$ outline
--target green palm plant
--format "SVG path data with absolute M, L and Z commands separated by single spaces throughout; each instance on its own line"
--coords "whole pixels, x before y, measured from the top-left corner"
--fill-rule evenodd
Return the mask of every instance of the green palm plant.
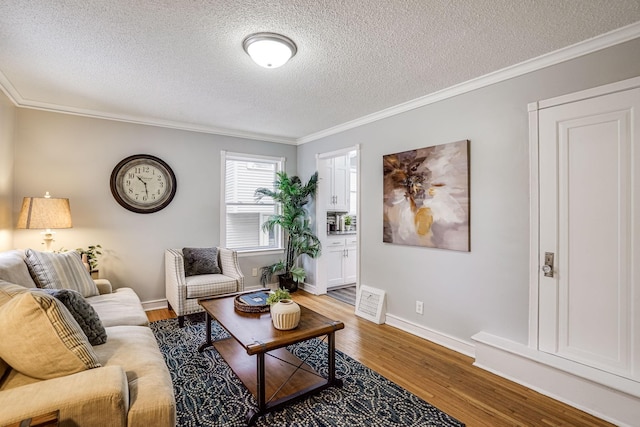
M 320 254 L 321 244 L 310 225 L 309 213 L 306 205 L 315 198 L 318 182 L 318 176 L 317 172 L 312 175 L 307 183 L 303 184 L 298 176 L 289 177 L 286 172 L 277 172 L 274 189 L 259 188 L 254 192 L 257 202 L 266 197 L 270 197 L 280 205 L 280 212 L 269 217 L 262 225 L 263 231 L 270 232 L 279 226 L 284 230 L 286 242 L 285 253 L 285 259 L 261 268 L 261 284 L 266 285 L 274 274 L 280 273 L 281 287 L 286 283 L 294 282 L 286 288 L 291 291 L 297 290 L 297 283 L 303 281 L 306 276 L 305 269 L 296 266 L 297 259 L 304 254 L 314 259 Z

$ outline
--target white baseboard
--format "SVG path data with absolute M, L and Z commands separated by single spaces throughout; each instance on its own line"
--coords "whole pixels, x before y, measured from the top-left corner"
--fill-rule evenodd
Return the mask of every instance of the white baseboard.
M 474 365 L 595 416 L 620 426 L 637 426 L 640 419 L 640 383 L 566 360 L 555 356 L 540 352 L 525 345 L 504 339 L 481 331 L 471 338 L 476 342 L 475 348 L 476 358 Z
M 304 282 L 300 284 L 299 283 L 299 288 L 314 295 L 319 295 L 318 291 L 318 287 L 316 285 L 310 284 Z
M 387 313 L 385 323 L 389 325 L 433 342 L 470 357 L 475 357 L 475 348 L 473 343 L 463 341 L 459 339 L 425 327 L 401 318 L 391 314 Z
M 142 302 L 143 310 L 148 311 L 167 308 L 167 300 L 165 299 L 160 299 L 156 300 L 146 301 Z

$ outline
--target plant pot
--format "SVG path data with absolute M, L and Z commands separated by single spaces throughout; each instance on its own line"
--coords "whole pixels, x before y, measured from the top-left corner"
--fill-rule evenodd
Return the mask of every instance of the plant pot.
M 300 319 L 300 306 L 292 300 L 284 299 L 271 306 L 270 310 L 273 324 L 276 329 L 281 330 L 290 330 L 297 327 Z
M 292 293 L 298 290 L 298 285 L 296 281 L 294 281 L 290 273 L 286 273 L 288 274 L 282 274 L 278 275 L 279 287 L 287 290 L 291 293 Z

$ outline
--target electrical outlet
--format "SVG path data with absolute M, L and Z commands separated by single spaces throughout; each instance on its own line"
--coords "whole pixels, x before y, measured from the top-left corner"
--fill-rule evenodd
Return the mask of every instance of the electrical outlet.
M 258 273 L 258 269 L 254 267 L 252 270 L 252 275 L 253 277 L 257 277 Z
M 421 301 L 416 301 L 416 313 L 422 315 L 423 313 L 423 302 Z

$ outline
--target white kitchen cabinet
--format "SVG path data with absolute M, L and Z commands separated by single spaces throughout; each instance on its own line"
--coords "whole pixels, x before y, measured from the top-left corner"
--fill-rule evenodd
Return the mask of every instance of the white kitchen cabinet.
M 327 271 L 327 287 L 329 288 L 357 282 L 357 240 L 356 236 L 349 236 L 347 237 L 333 237 L 328 239 L 327 246 L 325 251 Z
M 327 211 L 345 212 L 349 211 L 350 183 L 350 174 L 349 159 L 348 155 L 337 156 L 326 160 L 326 175 L 328 179 L 328 186 Z

